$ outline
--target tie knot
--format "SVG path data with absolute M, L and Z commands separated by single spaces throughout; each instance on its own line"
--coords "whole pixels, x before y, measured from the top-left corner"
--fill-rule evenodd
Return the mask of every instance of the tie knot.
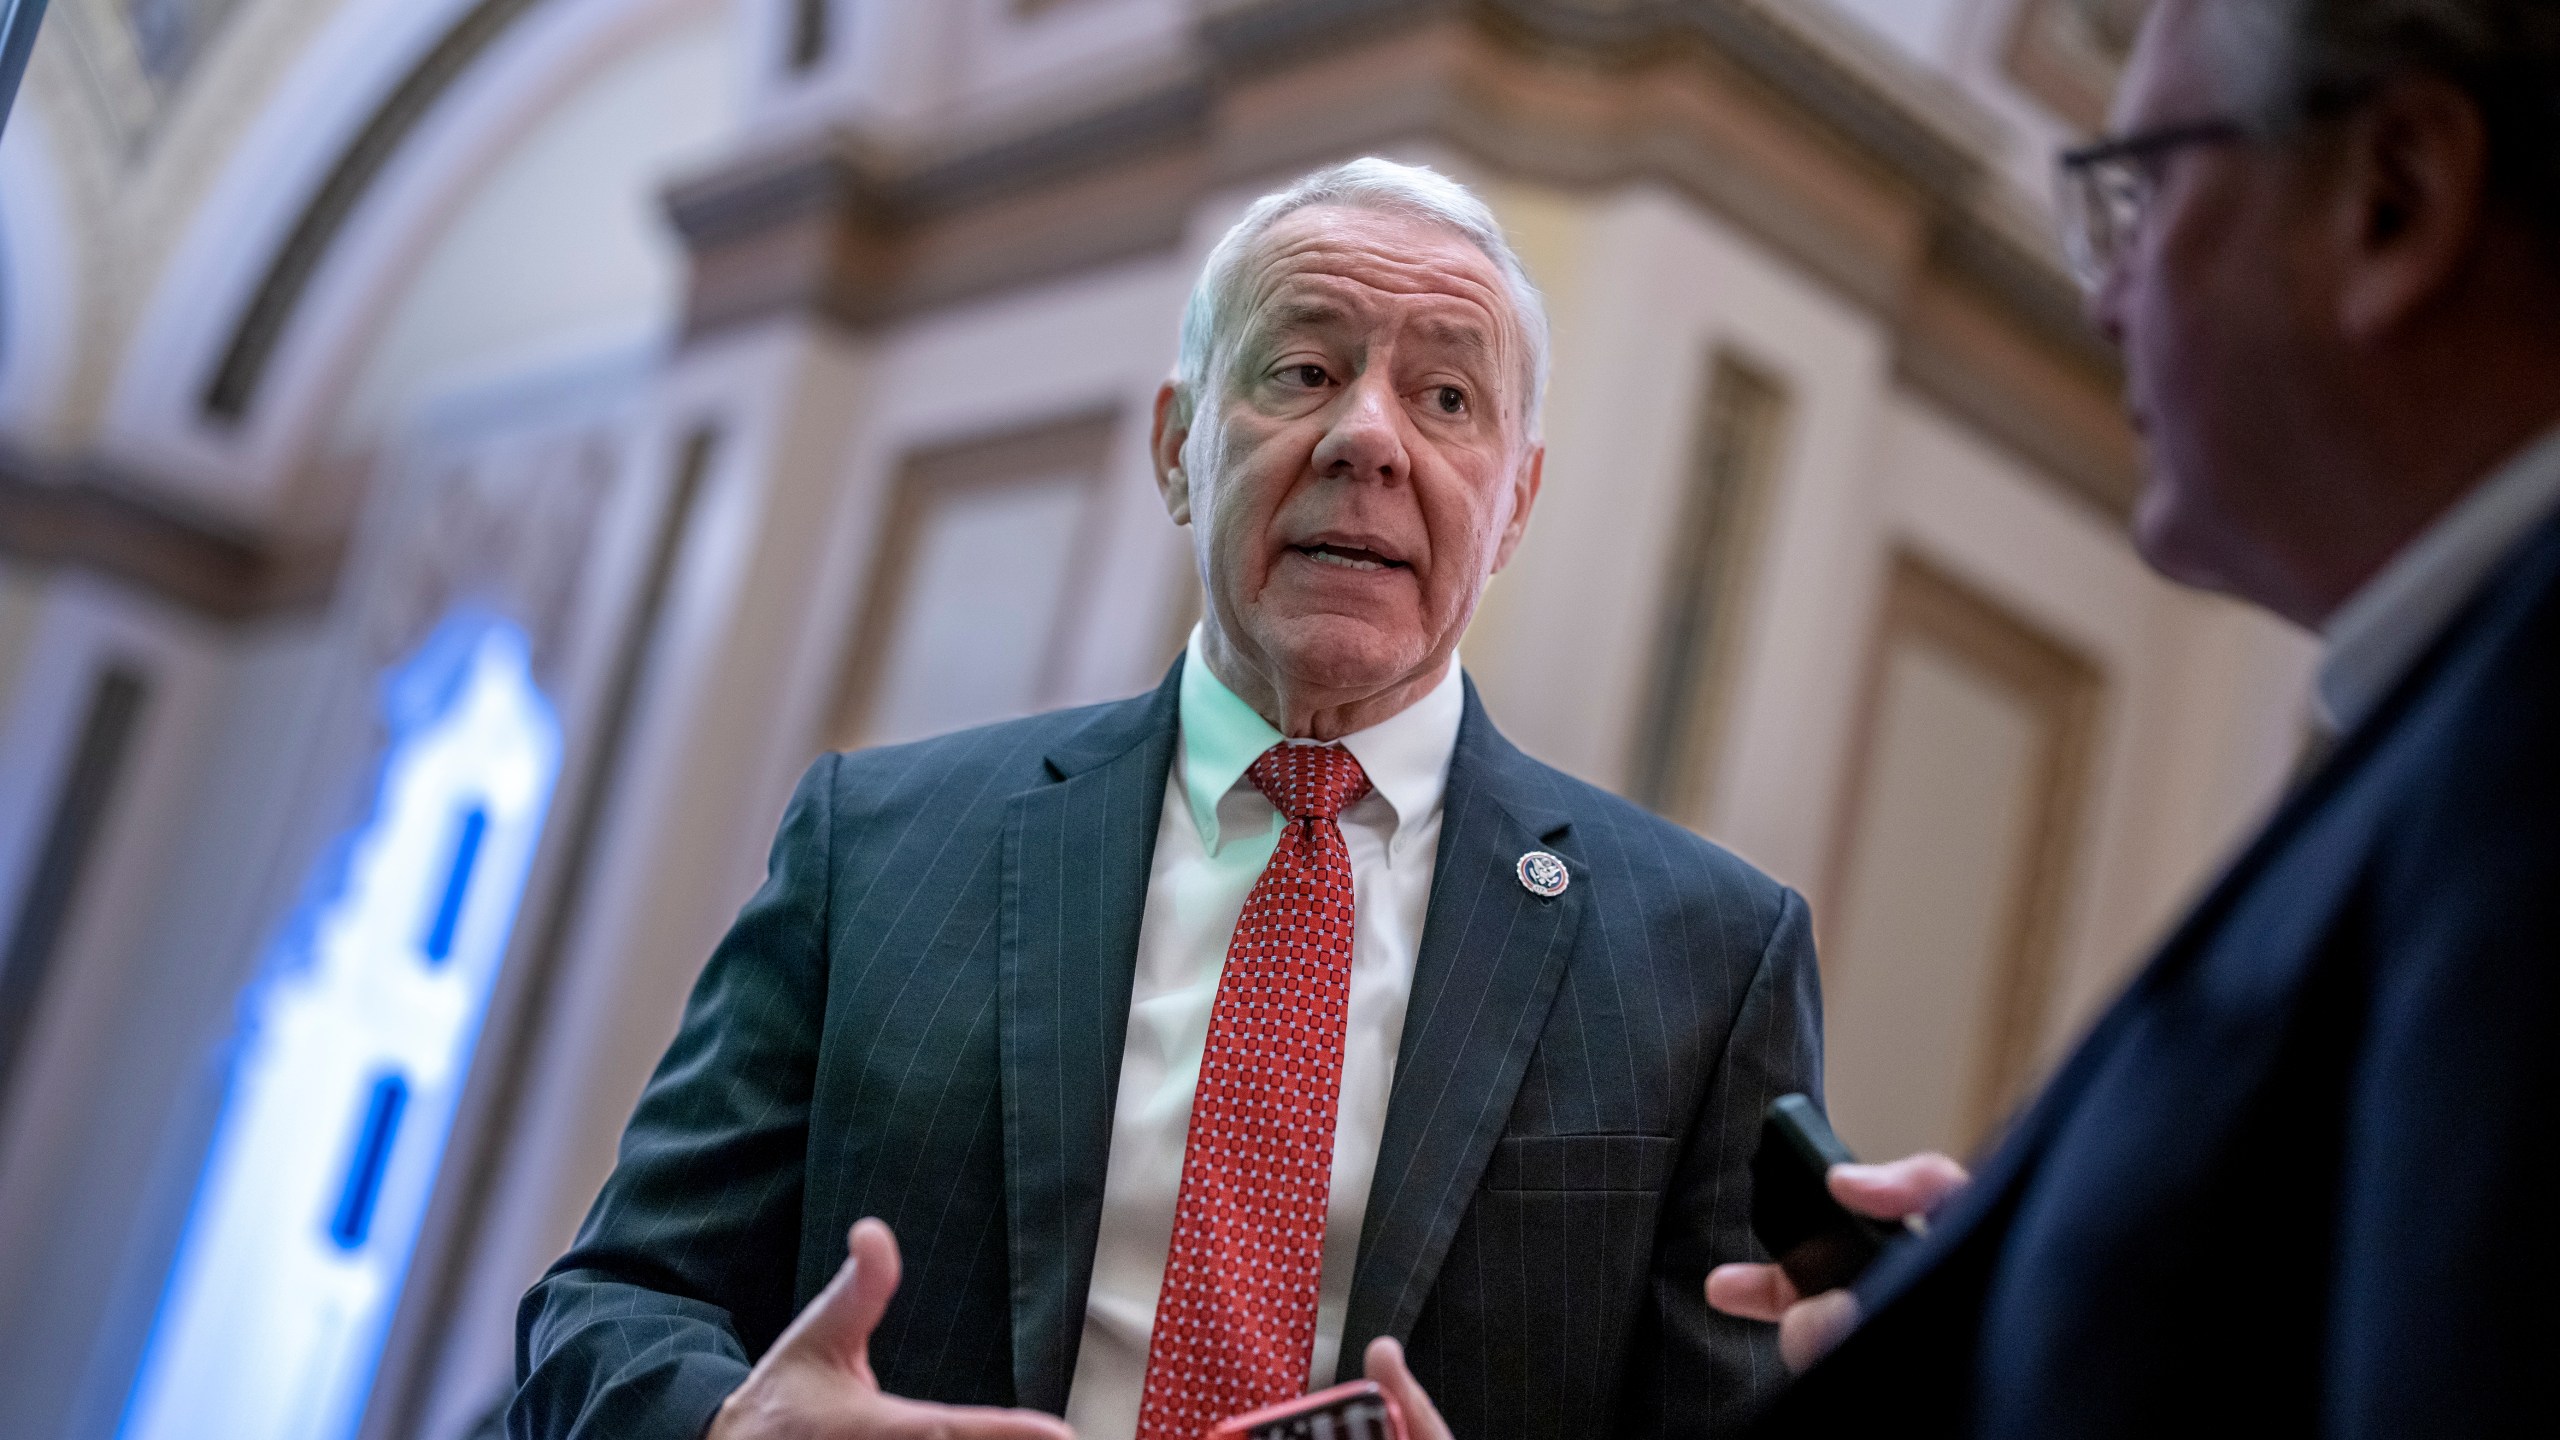
M 1371 789 L 1371 782 L 1355 757 L 1339 746 L 1284 743 L 1272 746 L 1247 770 L 1250 779 L 1282 813 L 1292 820 L 1311 818 L 1330 821 Z

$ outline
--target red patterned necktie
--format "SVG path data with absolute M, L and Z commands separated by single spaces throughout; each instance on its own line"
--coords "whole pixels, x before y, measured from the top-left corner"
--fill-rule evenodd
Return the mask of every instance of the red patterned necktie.
M 1353 942 L 1353 875 L 1337 816 L 1372 787 L 1356 759 L 1339 747 L 1283 744 L 1264 752 L 1247 774 L 1288 820 L 1274 853 L 1244 904 L 1219 981 L 1188 1130 L 1173 1235 L 1153 1325 L 1137 1440 L 1195 1440 L 1219 1420 L 1303 1393 L 1314 1341 Z

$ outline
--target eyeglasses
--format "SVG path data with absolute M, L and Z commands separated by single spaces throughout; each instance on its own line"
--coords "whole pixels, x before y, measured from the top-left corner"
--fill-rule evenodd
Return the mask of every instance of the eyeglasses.
M 2213 119 L 2164 126 L 2062 152 L 2057 161 L 2058 209 L 2064 255 L 2074 277 L 2091 293 L 2100 288 L 2121 260 L 2159 187 L 2164 159 L 2178 150 L 2205 144 L 2231 143 L 2248 138 L 2252 132 L 2235 119 Z

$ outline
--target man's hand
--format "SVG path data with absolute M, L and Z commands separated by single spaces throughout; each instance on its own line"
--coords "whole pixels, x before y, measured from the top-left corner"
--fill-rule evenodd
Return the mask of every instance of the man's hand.
M 705 1440 L 927 1440 L 1075 1440 L 1074 1432 L 1059 1419 L 1034 1411 L 948 1406 L 907 1400 L 882 1393 L 868 1360 L 868 1341 L 900 1281 L 900 1260 L 894 1236 L 883 1221 L 864 1218 L 850 1231 L 847 1261 L 831 1281 L 794 1320 L 718 1411 Z
M 1789 1368 L 1801 1373 L 1828 1352 L 1856 1325 L 1860 1317 L 1854 1295 L 1844 1288 L 1804 1298 L 1778 1265 L 1735 1263 L 1716 1267 L 1706 1279 L 1706 1297 L 1712 1308 L 1740 1317 L 1779 1324 L 1781 1354 Z M 1842 1165 L 1831 1168 L 1826 1179 L 1830 1192 L 1846 1209 L 1873 1218 L 1892 1221 L 1927 1215 L 1969 1182 L 1965 1169 L 1949 1157 L 1931 1151 L 1881 1165 Z
M 1430 1398 L 1406 1364 L 1400 1342 L 1389 1336 L 1382 1336 L 1372 1341 L 1364 1353 L 1364 1376 L 1378 1384 L 1393 1398 L 1403 1421 L 1406 1440 L 1454 1440 L 1449 1429 Z

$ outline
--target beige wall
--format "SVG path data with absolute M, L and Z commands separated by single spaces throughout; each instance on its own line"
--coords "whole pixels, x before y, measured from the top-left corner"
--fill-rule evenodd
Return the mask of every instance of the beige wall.
M 2142 566 L 2120 524 L 1894 381 L 1884 326 L 1693 206 L 1642 189 L 1589 198 L 1509 185 L 1496 194 L 1556 312 L 1557 380 L 1548 419 L 1549 486 L 1519 560 L 1493 587 L 1465 651 L 1499 718 L 1530 750 L 1602 784 L 1620 785 L 1664 595 L 1688 557 L 1668 552 L 1711 357 L 1722 348 L 1746 356 L 1787 388 L 1791 410 L 1741 628 L 1706 831 L 1811 894 L 1838 994 L 1833 1079 L 1860 1094 L 1885 1094 L 1922 1072 L 1974 1073 L 1982 1016 L 1961 1006 L 1928 1023 L 1870 1022 L 1853 976 L 1887 966 L 1923 933 L 1993 935 L 2000 917 L 1967 917 L 1967 906 L 2007 902 L 2001 874 L 1874 871 L 1869 885 L 1903 889 L 1890 907 L 1844 872 L 1853 850 L 1900 852 L 1958 795 L 1988 809 L 1948 812 L 1943 823 L 2015 824 L 1978 789 L 2023 782 L 2025 736 L 1995 737 L 2003 711 L 1968 712 L 1952 690 L 1910 714 L 1883 716 L 1885 745 L 1946 762 L 1930 779 L 1959 789 L 1897 796 L 1924 809 L 1853 811 L 1845 791 L 1883 702 L 1870 683 L 1892 559 L 1911 555 L 1957 577 L 2025 626 L 2087 657 L 2097 677 L 2096 712 L 2030 1046 L 2034 1066 L 2049 1063 L 2289 772 L 2310 644 L 2281 625 L 2167 585 Z M 1875 1141 L 1965 1148 L 1981 1135 L 1978 1118 L 1876 1130 Z

